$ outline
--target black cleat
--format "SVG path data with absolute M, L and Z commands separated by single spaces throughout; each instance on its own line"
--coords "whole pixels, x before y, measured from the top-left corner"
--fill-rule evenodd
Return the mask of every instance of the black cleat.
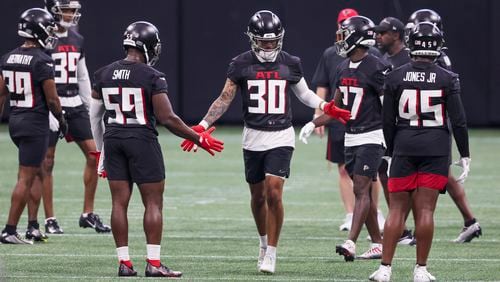
M 107 233 L 111 231 L 111 227 L 109 225 L 103 224 L 98 215 L 93 213 L 89 213 L 85 218 L 82 214 L 79 220 L 79 226 L 83 228 L 92 228 L 96 230 L 96 232 L 101 233 Z
M 133 276 L 137 276 L 137 272 L 132 268 L 134 267 L 129 267 L 125 264 L 120 262 L 120 264 L 118 272 L 118 276 L 124 276 L 122 277 Z
M 414 236 L 412 234 L 411 230 L 407 229 L 406 228 L 403 232 L 403 233 L 399 239 L 398 240 L 397 244 L 401 245 L 405 245 L 412 246 L 416 245 L 416 240 Z
M 28 240 L 24 238 L 20 238 L 22 237 L 17 233 L 13 234 L 9 234 L 3 231 L 0 237 L 0 242 L 3 244 L 33 244 L 33 242 L 32 240 Z
M 344 256 L 344 260 L 347 262 L 351 262 L 354 261 L 355 257 L 355 243 L 351 240 L 346 240 L 343 244 L 339 245 L 336 246 L 336 253 L 338 253 L 340 255 Z
M 452 242 L 459 243 L 468 243 L 472 241 L 472 239 L 477 238 L 482 235 L 482 230 L 478 222 L 475 222 L 475 223 L 471 225 L 468 227 L 464 227 L 457 238 Z
M 170 269 L 162 264 L 161 263 L 159 267 L 154 266 L 148 262 L 147 263 L 145 271 L 145 276 L 148 277 L 166 277 L 177 278 L 182 276 L 182 272 L 178 271 L 174 271 Z
M 55 218 L 51 218 L 51 219 L 46 220 L 45 227 L 45 232 L 49 234 L 62 234 L 64 233 L 62 228 L 59 225 L 56 219 Z
M 25 238 L 36 242 L 47 242 L 48 238 L 49 237 L 45 234 L 39 229 L 37 229 L 32 226 L 29 226 L 26 232 Z

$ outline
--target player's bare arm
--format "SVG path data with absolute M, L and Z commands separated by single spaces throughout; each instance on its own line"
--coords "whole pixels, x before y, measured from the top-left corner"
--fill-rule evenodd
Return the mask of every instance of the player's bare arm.
M 312 121 L 315 125 L 317 127 L 323 126 L 327 124 L 333 120 L 333 118 L 326 114 L 323 114 L 316 118 Z M 335 105 L 341 105 L 342 103 L 342 96 L 341 98 L 342 93 L 337 89 L 334 97 Z M 323 88 L 326 89 L 328 88 Z
M 56 117 L 56 118 L 62 114 L 62 109 L 59 98 L 57 92 L 55 81 L 52 79 L 48 79 L 44 81 L 43 82 L 42 86 L 45 94 L 45 98 L 48 106 L 50 110 Z
M 170 102 L 166 93 L 160 93 L 152 96 L 152 102 L 155 115 L 159 123 L 163 125 L 173 133 L 179 137 L 188 139 L 194 142 L 198 143 L 200 137 L 192 130 L 175 114 L 173 110 Z
M 238 86 L 231 80 L 228 78 L 220 95 L 212 104 L 209 109 L 203 120 L 207 122 L 209 126 L 210 125 L 220 118 L 227 110 L 232 102 L 236 94 Z

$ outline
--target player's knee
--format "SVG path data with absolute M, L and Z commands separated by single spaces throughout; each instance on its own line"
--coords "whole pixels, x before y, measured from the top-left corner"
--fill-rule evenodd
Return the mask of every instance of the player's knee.
M 270 206 L 270 207 L 279 205 L 282 201 L 282 197 L 280 191 L 277 189 L 269 189 L 266 200 L 267 200 L 268 206 Z
M 54 155 L 46 155 L 46 156 L 43 162 L 42 169 L 44 173 L 50 173 L 53 171 L 55 160 Z

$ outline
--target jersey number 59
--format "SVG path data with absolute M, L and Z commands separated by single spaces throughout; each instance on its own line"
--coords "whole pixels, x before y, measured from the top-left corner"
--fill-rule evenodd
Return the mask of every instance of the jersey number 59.
M 145 125 L 147 121 L 144 110 L 143 92 L 143 88 L 135 88 L 125 87 L 123 88 L 114 87 L 102 88 L 103 99 L 106 110 L 115 112 L 115 117 L 108 117 L 108 123 L 123 124 L 138 124 Z

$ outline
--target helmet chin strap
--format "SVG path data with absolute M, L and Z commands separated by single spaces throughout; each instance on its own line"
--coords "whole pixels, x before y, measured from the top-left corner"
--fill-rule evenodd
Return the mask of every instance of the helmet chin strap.
M 278 50 L 268 51 L 260 50 L 258 51 L 254 51 L 258 60 L 261 62 L 274 62 L 276 59 L 280 51 Z

